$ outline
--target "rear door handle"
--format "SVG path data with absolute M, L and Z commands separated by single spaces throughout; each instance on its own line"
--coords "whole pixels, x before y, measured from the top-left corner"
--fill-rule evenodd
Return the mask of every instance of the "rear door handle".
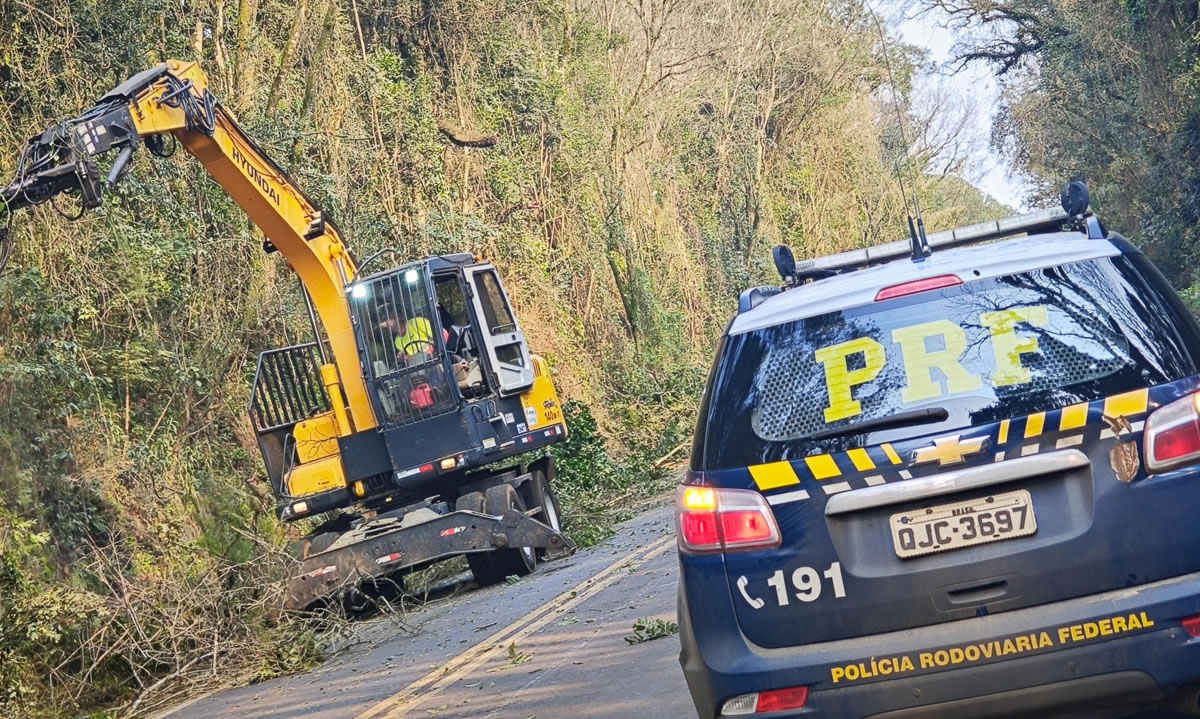
M 940 588 L 935 594 L 934 601 L 936 608 L 942 611 L 951 611 L 988 603 L 992 603 L 1015 598 L 1022 594 L 1022 578 L 1020 574 L 1012 574 L 972 581 Z

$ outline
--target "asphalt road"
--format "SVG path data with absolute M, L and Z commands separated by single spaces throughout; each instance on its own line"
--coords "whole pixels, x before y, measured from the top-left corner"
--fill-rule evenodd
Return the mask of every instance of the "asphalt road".
M 159 719 L 406 719 L 426 717 L 441 719 L 695 719 L 678 662 L 678 639 L 673 636 L 632 645 L 624 640 L 641 616 L 675 621 L 676 559 L 671 509 L 660 506 L 621 526 L 614 538 L 572 557 L 538 566 L 538 571 L 518 584 L 457 593 L 402 616 L 391 615 L 356 624 L 345 648 L 315 671 L 213 694 L 155 717 Z M 1135 719 L 1165 719 L 1166 715 L 1153 713 Z
M 351 645 L 315 671 L 214 694 L 159 717 L 174 719 L 397 719 L 413 717 L 512 719 L 567 719 L 640 717 L 695 719 L 677 659 L 679 641 L 673 636 L 632 645 L 625 641 L 641 616 L 675 621 L 676 558 L 671 509 L 660 506 L 621 526 L 617 534 L 598 546 L 540 566 L 535 574 L 517 584 L 472 591 L 431 603 L 401 618 L 382 617 L 357 625 Z

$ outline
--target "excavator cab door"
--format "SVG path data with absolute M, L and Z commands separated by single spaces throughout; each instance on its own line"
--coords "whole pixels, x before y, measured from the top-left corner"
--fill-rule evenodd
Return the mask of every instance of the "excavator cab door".
M 469 290 L 471 306 L 477 322 L 493 384 L 501 396 L 508 396 L 527 390 L 534 383 L 534 370 L 525 336 L 518 324 L 495 267 L 490 264 L 467 266 L 463 269 Z

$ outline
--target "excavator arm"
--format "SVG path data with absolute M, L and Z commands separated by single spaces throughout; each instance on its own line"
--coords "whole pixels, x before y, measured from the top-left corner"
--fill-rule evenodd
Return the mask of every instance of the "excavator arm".
M 301 279 L 329 338 L 335 364 L 321 368 L 341 437 L 378 425 L 368 398 L 344 287 L 355 278 L 357 267 L 336 227 L 244 131 L 231 113 L 216 100 L 200 67 L 194 63 L 171 60 L 134 76 L 104 95 L 95 106 L 73 119 L 54 125 L 27 143 L 20 156 L 14 180 L 0 190 L 0 233 L 7 234 L 14 211 L 52 201 L 64 193 L 76 194 L 83 210 L 100 207 L 105 186 L 111 188 L 127 173 L 132 155 L 143 142 L 154 155 L 165 156 L 174 149 L 168 141 L 169 135 L 195 157 L 265 234 L 264 250 L 281 252 Z M 95 158 L 116 151 L 116 158 L 103 179 Z M 6 254 L 0 249 L 0 268 Z M 0 248 L 8 244 L 0 235 Z

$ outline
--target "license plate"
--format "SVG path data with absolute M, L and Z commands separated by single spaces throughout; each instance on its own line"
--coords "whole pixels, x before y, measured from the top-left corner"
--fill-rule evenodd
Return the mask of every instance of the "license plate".
M 900 558 L 909 558 L 1036 534 L 1037 526 L 1030 493 L 1025 489 L 952 504 L 942 505 L 891 515 L 890 524 L 895 551 Z

